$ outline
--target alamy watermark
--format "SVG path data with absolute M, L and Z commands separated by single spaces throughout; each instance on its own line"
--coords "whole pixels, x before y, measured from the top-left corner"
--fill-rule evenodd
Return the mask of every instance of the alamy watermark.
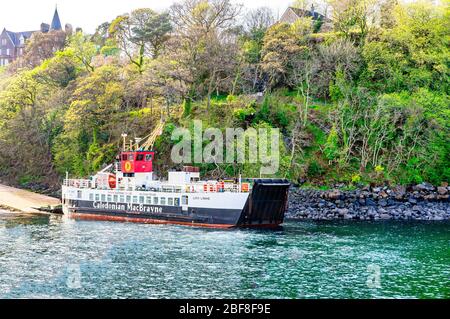
M 381 288 L 381 268 L 379 265 L 373 264 L 369 264 L 367 267 L 367 271 L 368 275 L 366 283 L 368 287 L 369 288 L 373 289 L 377 289 Z
M 230 164 L 236 163 L 243 164 L 261 164 L 260 175 L 272 175 L 278 173 L 280 162 L 280 133 L 278 128 L 249 128 L 245 130 L 241 128 L 226 128 L 225 133 L 225 137 L 221 130 L 217 128 L 208 128 L 203 133 L 203 126 L 201 121 L 195 120 L 192 134 L 190 130 L 183 128 L 178 128 L 174 130 L 171 137 L 172 141 L 177 141 L 176 145 L 172 148 L 171 158 L 174 163 L 181 164 L 199 164 L 203 163 Z
M 81 287 L 81 270 L 79 265 L 77 264 L 69 264 L 67 268 L 67 275 L 66 284 L 69 289 L 80 289 Z

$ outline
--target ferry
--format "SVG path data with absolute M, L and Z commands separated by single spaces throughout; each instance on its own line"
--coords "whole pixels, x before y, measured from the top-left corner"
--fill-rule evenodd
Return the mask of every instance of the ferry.
M 201 180 L 199 168 L 187 165 L 181 170 L 168 172 L 167 180 L 154 179 L 153 163 L 155 156 L 153 142 L 159 134 L 153 133 L 147 142 L 141 145 L 132 142 L 127 146 L 124 135 L 124 146 L 115 162 L 88 179 L 69 179 L 67 174 L 62 186 L 62 201 L 63 213 L 74 219 L 131 222 L 154 224 L 170 224 L 214 228 L 277 228 L 283 223 L 288 201 L 289 181 L 282 179 L 246 179 L 238 178 L 230 180 Z

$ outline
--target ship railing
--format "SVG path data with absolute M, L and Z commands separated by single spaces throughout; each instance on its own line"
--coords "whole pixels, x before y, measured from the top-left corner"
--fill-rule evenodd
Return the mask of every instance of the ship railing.
M 79 179 L 65 179 L 63 183 L 64 186 L 79 188 L 86 189 L 92 188 L 92 182 L 91 180 Z
M 119 184 L 119 189 L 121 190 L 149 192 L 155 192 L 178 193 L 218 193 L 222 192 L 243 193 L 247 193 L 251 191 L 251 187 L 249 183 L 243 183 L 239 184 L 233 183 L 202 182 L 201 182 L 197 183 L 193 183 L 182 185 L 173 185 L 167 184 L 144 187 L 128 185 L 128 187 Z

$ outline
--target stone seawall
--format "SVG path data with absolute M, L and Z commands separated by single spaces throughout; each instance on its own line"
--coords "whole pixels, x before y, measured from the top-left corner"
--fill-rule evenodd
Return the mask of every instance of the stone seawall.
M 411 187 L 405 187 L 401 186 L 393 188 L 384 187 L 366 188 L 351 191 L 335 190 L 324 191 L 307 189 L 293 188 L 290 193 L 289 200 L 289 208 L 286 215 L 287 218 L 301 219 L 322 220 L 344 219 L 349 220 L 437 220 L 450 220 L 450 204 L 449 200 L 450 188 L 447 184 L 439 187 L 424 183 Z

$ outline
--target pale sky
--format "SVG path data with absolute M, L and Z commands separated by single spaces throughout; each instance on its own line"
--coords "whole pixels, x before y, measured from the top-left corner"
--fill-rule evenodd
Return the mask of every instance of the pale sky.
M 69 22 L 74 28 L 82 27 L 84 31 L 91 33 L 94 32 L 97 26 L 104 22 L 113 20 L 118 15 L 132 11 L 134 9 L 147 7 L 159 11 L 169 7 L 176 0 L 14 0 L 10 1 L 3 1 L 2 9 L 0 11 L 0 27 L 2 31 L 4 27 L 11 31 L 24 31 L 39 30 L 41 22 L 50 23 L 57 3 L 62 26 Z M 254 8 L 262 6 L 270 7 L 281 15 L 287 7 L 294 0 L 233 0 L 233 2 L 243 4 L 245 8 Z

